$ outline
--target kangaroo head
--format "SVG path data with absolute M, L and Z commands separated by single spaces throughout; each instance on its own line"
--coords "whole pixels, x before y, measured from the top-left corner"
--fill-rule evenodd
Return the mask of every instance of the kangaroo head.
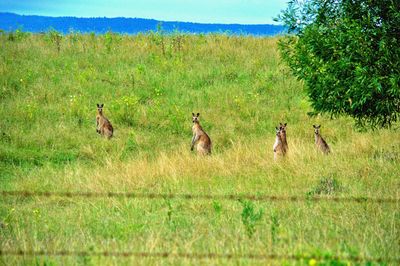
M 286 131 L 287 123 L 281 124 L 283 123 L 280 123 L 280 127 L 278 128 L 280 128 L 280 132 L 284 134 L 286 134 Z
M 104 104 L 97 104 L 97 107 L 98 113 L 102 114 Z
M 275 135 L 280 137 L 281 132 L 281 128 L 276 127 L 275 129 L 276 133 L 277 134 Z
M 314 131 L 315 134 L 318 135 L 320 134 L 320 129 L 321 125 L 313 125 Z
M 199 121 L 199 119 L 200 113 L 197 113 L 196 116 L 193 112 L 192 115 L 192 122 L 194 123 Z

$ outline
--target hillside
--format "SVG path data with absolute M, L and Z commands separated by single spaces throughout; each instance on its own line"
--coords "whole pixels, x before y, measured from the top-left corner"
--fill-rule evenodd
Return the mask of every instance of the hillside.
M 0 256 L 1 264 L 39 265 L 84 265 L 232 264 L 249 265 L 269 263 L 311 265 L 315 262 L 339 265 L 355 262 L 349 256 L 373 258 L 394 258 L 400 248 L 400 218 L 398 203 L 363 201 L 331 201 L 332 197 L 399 198 L 400 142 L 397 129 L 362 132 L 353 127 L 353 121 L 345 118 L 333 119 L 323 116 L 309 117 L 310 105 L 303 91 L 303 84 L 294 78 L 280 60 L 277 48 L 278 38 L 261 38 L 220 35 L 144 34 L 135 36 L 79 34 L 75 33 L 57 37 L 53 32 L 37 35 L 16 32 L 0 35 L 0 161 L 2 190 L 50 191 L 59 192 L 109 192 L 164 193 L 204 195 L 273 195 L 287 197 L 324 197 L 328 201 L 258 201 L 254 200 L 155 198 L 2 196 L 0 203 L 0 250 L 71 250 L 92 252 L 113 251 L 219 254 L 271 254 L 306 256 L 302 261 L 282 258 L 269 261 L 248 258 L 223 257 L 196 259 L 176 256 L 162 257 L 107 257 L 94 255 L 66 256 Z M 190 151 L 192 112 L 200 112 L 200 122 L 213 141 L 213 155 L 201 157 Z M 287 158 L 274 162 L 272 148 L 275 138 L 275 128 L 280 122 L 287 122 L 289 150 Z M 116 135 L 109 141 L 96 134 L 96 103 L 104 103 L 104 113 L 114 125 Z M 321 124 L 322 134 L 331 147 L 333 153 L 326 157 L 314 148 L 313 124 Z
M 45 32 L 52 28 L 63 33 L 68 33 L 71 31 L 75 31 L 84 33 L 88 33 L 92 32 L 100 34 L 110 31 L 121 33 L 134 34 L 157 30 L 157 25 L 162 25 L 163 30 L 168 33 L 178 31 L 195 34 L 216 33 L 224 33 L 244 35 L 269 36 L 280 34 L 284 29 L 282 26 L 265 24 L 254 25 L 232 24 L 211 24 L 201 23 L 160 21 L 152 19 L 132 18 L 88 18 L 66 17 L 56 17 L 25 15 L 19 15 L 11 13 L 0 13 L 0 29 L 8 31 L 13 31 L 19 29 L 31 32 Z

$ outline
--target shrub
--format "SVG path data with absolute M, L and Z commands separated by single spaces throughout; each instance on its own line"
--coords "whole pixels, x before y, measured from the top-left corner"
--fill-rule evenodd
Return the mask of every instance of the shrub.
M 30 36 L 30 33 L 22 31 L 21 29 L 18 29 L 14 31 L 8 33 L 8 40 L 11 41 L 20 41 L 25 39 Z
M 332 0 L 324 1 L 317 0 L 297 1 L 291 0 L 287 7 L 277 19 L 285 24 L 289 32 L 295 34 L 282 39 L 279 46 L 283 58 L 297 77 L 305 81 L 312 106 L 316 113 L 327 113 L 334 116 L 346 114 L 356 119 L 357 123 L 363 126 L 367 125 L 383 127 L 388 127 L 399 119 L 400 107 L 400 48 L 400 7 L 397 1 L 369 1 L 365 0 L 355 1 Z
M 118 47 L 122 40 L 122 35 L 115 33 L 111 31 L 107 31 L 103 36 L 104 40 L 104 42 L 107 52 L 112 52 L 110 51 L 115 50 L 115 47 Z
M 60 52 L 61 48 L 61 42 L 63 37 L 61 33 L 53 29 L 49 31 L 48 30 L 47 36 L 47 40 L 52 43 L 56 46 L 58 52 Z
M 162 27 L 162 23 L 158 23 L 157 26 L 157 31 L 155 32 L 151 31 L 149 36 L 152 43 L 161 48 L 161 50 L 164 57 L 166 53 L 165 34 L 165 33 Z

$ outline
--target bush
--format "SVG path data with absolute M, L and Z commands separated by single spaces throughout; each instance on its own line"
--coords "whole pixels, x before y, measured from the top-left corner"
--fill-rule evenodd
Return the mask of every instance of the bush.
M 111 52 L 113 49 L 115 50 L 114 44 L 119 44 L 122 39 L 122 38 L 118 33 L 114 33 L 110 31 L 107 31 L 104 35 L 104 41 L 107 52 Z
M 61 48 L 61 43 L 63 36 L 61 33 L 53 29 L 52 29 L 47 32 L 47 36 L 46 36 L 48 41 L 52 43 L 56 46 L 58 52 L 60 52 Z
M 314 0 L 306 1 L 290 1 L 288 6 L 277 19 L 285 24 L 289 32 L 294 34 L 280 40 L 280 50 L 283 58 L 288 64 L 294 74 L 300 79 L 304 80 L 307 86 L 307 92 L 311 100 L 315 113 L 328 113 L 334 116 L 346 114 L 356 119 L 358 124 L 384 127 L 388 127 L 399 119 L 400 106 L 400 7 L 397 1 L 370 1 L 364 0 L 356 1 L 330 0 L 326 1 Z
M 11 41 L 20 41 L 25 39 L 30 36 L 30 33 L 22 31 L 21 29 L 17 29 L 17 30 L 9 32 L 8 35 L 8 40 Z M 0 33 L 3 34 L 3 31 Z

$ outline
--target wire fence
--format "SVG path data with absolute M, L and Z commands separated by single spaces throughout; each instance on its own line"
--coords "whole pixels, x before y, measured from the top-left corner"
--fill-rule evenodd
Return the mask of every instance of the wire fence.
M 82 257 L 87 256 L 116 257 L 128 257 L 151 258 L 178 258 L 198 260 L 203 259 L 219 259 L 238 260 L 242 259 L 255 260 L 309 260 L 324 261 L 328 260 L 339 261 L 368 262 L 372 262 L 381 263 L 385 262 L 390 263 L 400 263 L 400 257 L 371 257 L 348 255 L 339 256 L 327 255 L 301 255 L 279 254 L 230 254 L 208 253 L 193 253 L 159 252 L 137 252 L 127 251 L 123 252 L 115 251 L 81 251 L 59 250 L 52 251 L 40 250 L 0 250 L 0 256 L 59 256 L 63 257 L 70 256 Z
M 272 202 L 277 201 L 305 202 L 310 201 L 318 202 L 322 201 L 333 202 L 377 203 L 378 204 L 386 203 L 393 204 L 400 204 L 400 198 L 383 198 L 361 197 L 311 196 L 289 196 L 267 195 L 240 195 L 230 194 L 226 195 L 206 194 L 185 194 L 163 193 L 146 193 L 124 192 L 66 192 L 44 191 L 15 191 L 0 191 L 0 197 L 49 197 L 84 198 L 121 198 L 144 199 L 175 199 L 192 200 L 196 199 L 201 200 L 230 200 L 234 201 L 241 200 L 266 201 Z M 391 263 L 400 264 L 400 257 L 368 257 L 348 255 L 346 256 L 322 255 L 258 254 L 229 254 L 207 253 L 187 253 L 165 252 L 135 252 L 129 251 L 125 252 L 115 251 L 81 251 L 59 250 L 52 251 L 42 250 L 4 250 L 0 249 L 0 256 L 92 256 L 115 257 L 167 258 L 183 258 L 196 260 L 205 259 L 224 259 L 237 260 L 241 259 L 260 260 L 309 260 L 314 259 L 318 261 L 327 260 L 362 262 Z
M 400 198 L 349 197 L 323 196 L 290 196 L 268 195 L 247 195 L 245 194 L 241 195 L 229 194 L 225 195 L 211 194 L 185 194 L 163 193 L 146 193 L 124 192 L 66 192 L 44 191 L 0 191 L 0 197 L 57 197 L 76 198 L 80 197 L 85 198 L 126 198 L 149 199 L 164 199 L 203 200 L 242 200 L 265 201 L 290 201 L 294 202 L 309 201 L 328 201 L 337 202 L 376 203 L 380 204 L 383 203 L 400 204 Z

